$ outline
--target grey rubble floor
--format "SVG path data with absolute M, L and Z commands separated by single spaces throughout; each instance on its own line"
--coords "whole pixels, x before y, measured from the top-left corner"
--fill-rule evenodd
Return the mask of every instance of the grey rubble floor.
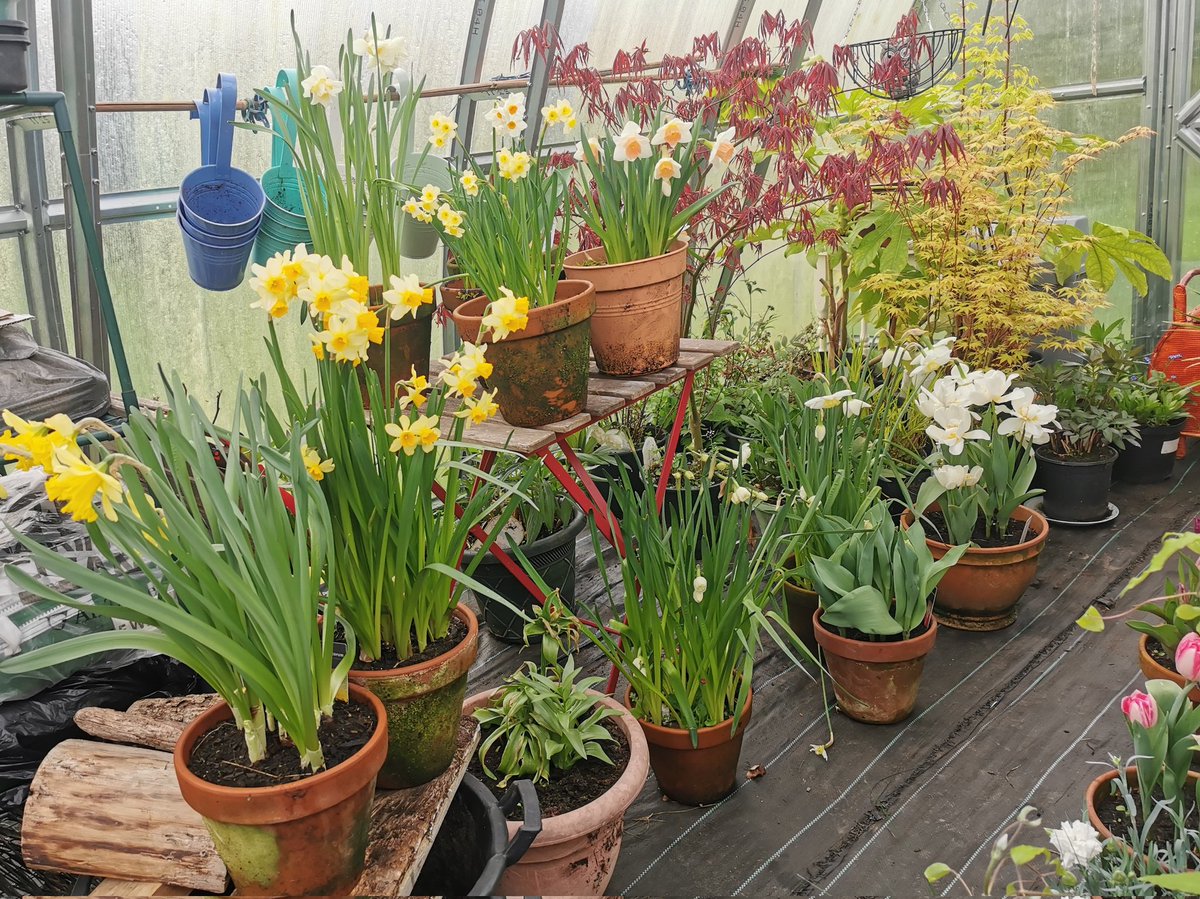
M 864 726 L 834 713 L 836 741 L 825 762 L 809 751 L 810 745 L 826 739 L 820 687 L 769 643 L 756 667 L 753 717 L 742 748 L 738 790 L 715 806 L 697 809 L 662 800 L 653 776 L 626 816 L 624 846 L 608 893 L 634 895 L 742 895 L 929 896 L 922 871 L 935 860 L 962 869 L 976 893 L 993 839 L 1025 804 L 1038 806 L 1048 827 L 1082 816 L 1084 786 L 1105 767 L 1109 754 L 1131 752 L 1118 700 L 1140 683 L 1134 635 L 1122 622 L 1099 634 L 1084 633 L 1073 622 L 1092 603 L 1109 606 L 1131 576 L 1142 568 L 1165 531 L 1189 529 L 1200 508 L 1200 462 L 1191 457 L 1176 464 L 1176 479 L 1147 487 L 1114 486 L 1112 498 L 1122 512 L 1111 526 L 1088 529 L 1054 528 L 1041 560 L 1039 578 L 1027 593 L 1014 626 L 986 635 L 941 629 L 925 669 L 918 706 L 910 719 L 895 726 Z M 530 653 L 498 642 L 485 633 L 471 680 L 471 692 L 496 685 Z M 586 530 L 579 544 L 578 597 L 593 602 L 603 588 Z M 587 670 L 606 674 L 607 666 L 590 647 L 580 654 Z M 765 777 L 746 781 L 743 770 L 760 763 L 768 770 Z M 604 556 L 610 572 L 616 572 L 611 550 Z M 966 894 L 951 884 L 944 895 Z M 1136 596 L 1154 595 L 1151 584 Z

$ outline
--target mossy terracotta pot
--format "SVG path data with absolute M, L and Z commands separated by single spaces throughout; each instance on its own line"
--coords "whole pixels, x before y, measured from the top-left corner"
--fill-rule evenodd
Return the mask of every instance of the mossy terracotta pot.
M 605 894 L 621 848 L 624 816 L 643 788 L 649 769 L 648 747 L 641 728 L 625 708 L 609 696 L 589 690 L 598 702 L 623 713 L 615 721 L 628 740 L 630 753 L 626 768 L 615 784 L 594 801 L 563 814 L 543 817 L 541 832 L 521 859 L 504 871 L 498 891 L 504 895 L 573 896 L 599 896 Z M 490 702 L 497 690 L 488 690 L 467 698 L 463 712 L 469 714 Z M 509 840 L 515 837 L 521 826 L 519 822 L 507 821 Z
M 1038 512 L 1019 505 L 1011 519 L 1029 527 L 1029 538 L 1013 546 L 990 548 L 970 547 L 957 563 L 946 572 L 938 587 L 934 613 L 940 623 L 955 630 L 992 631 L 1008 627 L 1016 621 L 1019 600 L 1036 576 L 1040 554 L 1049 535 L 1049 522 Z M 927 537 L 926 541 L 934 559 L 940 559 L 953 547 Z M 906 510 L 901 517 L 901 526 L 906 529 L 914 519 L 911 510 Z
M 1085 801 L 1089 819 L 1092 825 L 1100 835 L 1102 839 L 1113 839 L 1124 840 L 1123 836 L 1115 836 L 1111 830 L 1101 821 L 1097 809 L 1097 802 L 1112 786 L 1117 777 L 1118 772 L 1114 769 L 1105 772 L 1091 781 L 1085 792 Z M 1125 769 L 1127 781 L 1131 787 L 1137 783 L 1137 767 L 1128 765 Z M 1190 771 L 1188 775 L 1188 781 L 1193 787 L 1200 778 L 1200 772 Z
M 351 670 L 350 680 L 367 688 L 381 700 L 387 710 L 388 740 L 387 757 L 379 774 L 379 787 L 386 789 L 408 788 L 426 783 L 444 772 L 452 761 L 456 746 L 457 728 L 466 689 L 468 672 L 476 657 L 478 648 L 478 623 L 473 611 L 460 604 L 452 614 L 467 626 L 469 632 L 457 646 L 437 657 L 415 665 L 380 671 Z
M 857 640 L 844 637 L 824 627 L 820 610 L 813 613 L 813 628 L 816 641 L 821 647 L 839 707 L 849 718 L 869 724 L 892 724 L 907 718 L 915 707 L 925 658 L 932 649 L 937 634 L 937 621 L 931 619 L 929 627 L 921 634 L 907 640 L 881 642 Z
M 683 279 L 687 264 L 687 243 L 676 239 L 664 254 L 647 259 L 609 265 L 604 249 L 599 247 L 569 255 L 564 262 L 565 277 L 592 281 L 596 294 L 596 311 L 592 321 L 592 351 L 599 371 L 606 374 L 628 376 L 658 371 L 678 360 L 682 323 Z
M 376 314 L 381 325 L 387 329 L 383 342 L 368 346 L 367 367 L 377 375 L 385 394 L 399 381 L 410 379 L 414 368 L 417 375 L 429 376 L 433 316 L 431 307 L 423 307 L 416 317 L 408 316 L 399 321 L 391 321 L 388 317 L 388 311 L 382 304 L 383 285 L 375 285 L 369 288 L 371 308 Z
M 1159 663 L 1149 652 L 1149 644 L 1150 636 L 1142 633 L 1139 640 L 1139 664 L 1141 670 L 1148 680 L 1157 679 L 1164 679 L 1169 680 L 1182 687 L 1186 684 L 1185 679 L 1174 670 L 1166 667 Z M 1200 703 L 1200 686 L 1192 688 L 1188 698 L 1194 703 Z
M 368 837 L 370 810 L 378 773 L 387 753 L 387 719 L 383 704 L 366 689 L 350 685 L 351 701 L 370 706 L 376 717 L 376 729 L 364 747 L 346 761 L 313 776 L 278 786 L 251 788 L 233 788 L 210 783 L 192 774 L 187 765 L 196 743 L 213 728 L 232 717 L 232 710 L 222 702 L 193 721 L 183 732 L 174 750 L 174 766 L 183 800 L 201 815 L 240 895 L 337 895 L 350 893 L 363 868 Z
M 488 387 L 496 390 L 501 416 L 511 425 L 532 428 L 569 418 L 586 410 L 591 320 L 595 307 L 595 292 L 590 281 L 565 280 L 557 283 L 556 302 L 529 310 L 526 328 L 497 341 L 484 334 L 483 341 L 488 345 L 487 358 L 493 365 L 493 373 L 487 380 Z M 462 340 L 478 343 L 484 314 L 489 301 L 486 296 L 467 301 L 451 314 Z
M 697 733 L 698 741 L 693 745 L 691 733 L 685 729 L 662 726 L 638 719 L 649 748 L 650 765 L 655 774 L 661 792 L 671 799 L 689 805 L 705 805 L 719 801 L 733 792 L 737 784 L 738 763 L 743 737 L 751 718 L 752 691 L 747 698 L 734 733 L 732 716 L 715 726 L 700 728 Z M 626 706 L 632 708 L 631 695 L 627 689 L 625 700 Z

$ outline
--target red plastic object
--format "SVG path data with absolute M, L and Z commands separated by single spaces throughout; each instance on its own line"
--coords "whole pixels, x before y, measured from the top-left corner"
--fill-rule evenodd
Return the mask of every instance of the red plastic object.
M 1194 269 L 1187 272 L 1173 290 L 1173 320 L 1150 356 L 1150 370 L 1163 372 L 1170 379 L 1181 384 L 1188 385 L 1200 382 L 1200 315 L 1187 312 L 1187 286 L 1193 277 L 1200 275 L 1200 269 Z M 1185 409 L 1188 419 L 1182 432 L 1185 437 L 1200 437 L 1200 390 L 1196 390 Z M 1184 448 L 1181 440 L 1179 454 L 1183 454 Z

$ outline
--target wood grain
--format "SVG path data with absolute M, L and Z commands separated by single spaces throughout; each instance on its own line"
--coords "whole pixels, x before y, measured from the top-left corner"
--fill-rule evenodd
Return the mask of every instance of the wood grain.
M 86 733 L 99 739 L 117 743 L 136 745 L 171 752 L 184 729 L 184 724 L 165 718 L 159 718 L 102 708 L 89 707 L 79 710 L 74 716 L 74 723 Z

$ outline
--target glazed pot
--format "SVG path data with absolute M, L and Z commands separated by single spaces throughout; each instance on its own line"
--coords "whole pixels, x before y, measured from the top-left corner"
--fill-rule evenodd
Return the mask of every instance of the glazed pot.
M 621 711 L 621 716 L 613 718 L 629 741 L 630 758 L 619 780 L 601 796 L 581 807 L 560 815 L 542 816 L 542 829 L 522 858 L 504 872 L 500 882 L 500 892 L 505 895 L 570 896 L 604 896 L 621 848 L 624 814 L 643 789 L 649 766 L 649 755 L 646 739 L 632 715 L 611 697 L 594 691 L 588 691 L 601 704 Z M 470 696 L 464 705 L 463 714 L 469 714 L 488 703 L 497 690 L 489 690 Z M 515 837 L 521 825 L 515 821 L 508 821 L 509 839 Z
M 1185 416 L 1170 424 L 1161 426 L 1139 426 L 1139 446 L 1128 445 L 1120 451 L 1113 469 L 1113 477 L 1125 483 L 1140 484 L 1154 483 L 1171 478 L 1183 426 L 1187 420 Z
M 991 548 L 970 547 L 957 563 L 947 571 L 939 583 L 934 611 L 939 623 L 954 629 L 977 631 L 995 631 L 1009 626 L 1016 621 L 1018 601 L 1036 576 L 1039 558 L 1049 532 L 1049 524 L 1039 512 L 1020 505 L 1014 512 L 1011 519 L 1023 523 L 1032 522 L 1029 526 L 1032 537 L 1014 546 Z M 927 537 L 926 542 L 934 558 L 940 559 L 953 547 Z M 905 528 L 913 521 L 912 511 L 906 510 L 901 517 L 901 526 Z
M 351 670 L 350 680 L 367 688 L 382 701 L 387 711 L 388 738 L 387 757 L 379 774 L 379 786 L 384 789 L 408 788 L 426 783 L 444 772 L 452 761 L 456 747 L 458 722 L 466 689 L 468 672 L 476 657 L 478 648 L 478 621 L 469 607 L 459 604 L 452 614 L 467 625 L 468 634 L 457 646 L 437 657 L 415 665 L 386 670 Z
M 1086 789 L 1085 796 L 1087 811 L 1090 822 L 1103 839 L 1113 839 L 1115 834 L 1102 822 L 1098 815 L 1096 802 L 1117 778 L 1117 770 L 1109 770 L 1092 780 Z M 1131 787 L 1137 783 L 1137 766 L 1129 766 L 1125 768 L 1126 779 Z M 1188 782 L 1194 785 L 1200 778 L 1200 772 L 1190 771 L 1188 775 Z M 1124 837 L 1115 837 L 1123 841 Z
M 819 608 L 819 595 L 813 591 L 786 580 L 782 584 L 789 626 L 805 646 L 816 658 L 818 649 L 814 628 L 814 614 Z
M 233 717 L 230 707 L 222 701 L 187 725 L 174 749 L 173 760 L 180 791 L 186 803 L 201 815 L 240 895 L 348 895 L 362 872 L 367 844 L 371 805 L 378 773 L 387 752 L 387 718 L 383 704 L 369 691 L 351 684 L 351 701 L 370 706 L 376 717 L 376 729 L 364 747 L 347 760 L 314 776 L 273 787 L 237 788 L 211 784 L 190 772 L 187 763 L 197 742 L 217 725 Z
M 496 389 L 502 417 L 510 424 L 520 427 L 536 427 L 569 418 L 584 411 L 587 397 L 590 321 L 595 308 L 595 293 L 590 282 L 566 280 L 557 282 L 555 303 L 529 310 L 527 327 L 498 341 L 485 337 L 488 359 L 494 367 L 487 386 Z M 461 338 L 472 343 L 479 343 L 482 320 L 489 301 L 486 296 L 467 301 L 451 314 Z
M 648 744 L 650 765 L 654 772 L 661 792 L 675 801 L 690 805 L 704 805 L 716 802 L 733 792 L 736 787 L 738 764 L 743 737 L 751 717 L 753 697 L 750 693 L 740 715 L 738 731 L 734 734 L 732 717 L 715 726 L 700 728 L 697 733 L 698 741 L 694 747 L 690 732 L 686 729 L 666 727 L 638 719 Z M 626 707 L 633 708 L 628 689 L 625 698 Z
M 812 616 L 815 639 L 821 648 L 839 706 L 844 713 L 855 720 L 872 724 L 892 724 L 907 718 L 915 707 L 925 658 L 932 649 L 937 633 L 937 621 L 931 618 L 929 627 L 921 634 L 906 640 L 882 642 L 864 641 L 843 637 L 824 627 L 820 620 L 822 612 L 818 609 Z
M 1096 522 L 1105 518 L 1109 508 L 1109 497 L 1113 468 L 1118 455 L 1116 449 L 1106 445 L 1096 458 L 1082 459 L 1062 458 L 1049 454 L 1043 446 L 1036 449 L 1037 469 L 1033 485 L 1044 490 L 1041 511 L 1047 518 L 1069 522 Z
M 1149 644 L 1150 636 L 1146 634 L 1140 634 L 1139 645 L 1139 664 L 1141 670 L 1148 680 L 1157 679 L 1169 680 L 1182 687 L 1186 684 L 1185 679 L 1174 670 L 1164 666 L 1155 659 L 1149 652 Z M 1200 685 L 1190 690 L 1189 699 L 1194 703 L 1200 703 Z
M 608 265 L 604 249 L 600 247 L 571 254 L 564 262 L 565 277 L 592 281 L 596 292 L 596 309 L 592 325 L 592 349 L 598 370 L 604 374 L 628 376 L 658 371 L 678 361 L 682 322 L 683 278 L 687 264 L 687 242 L 676 239 L 665 254 L 647 259 Z
M 576 557 L 576 539 L 588 522 L 581 511 L 575 509 L 571 521 L 557 531 L 520 548 L 532 569 L 538 573 L 551 590 L 556 590 L 567 607 L 573 609 Z M 539 602 L 489 551 L 484 555 L 473 574 L 475 580 L 499 594 L 531 618 Z M 504 605 L 484 595 L 473 592 L 490 634 L 505 642 L 519 644 L 524 642 L 525 619 Z M 476 553 L 464 553 L 461 568 L 466 570 Z

